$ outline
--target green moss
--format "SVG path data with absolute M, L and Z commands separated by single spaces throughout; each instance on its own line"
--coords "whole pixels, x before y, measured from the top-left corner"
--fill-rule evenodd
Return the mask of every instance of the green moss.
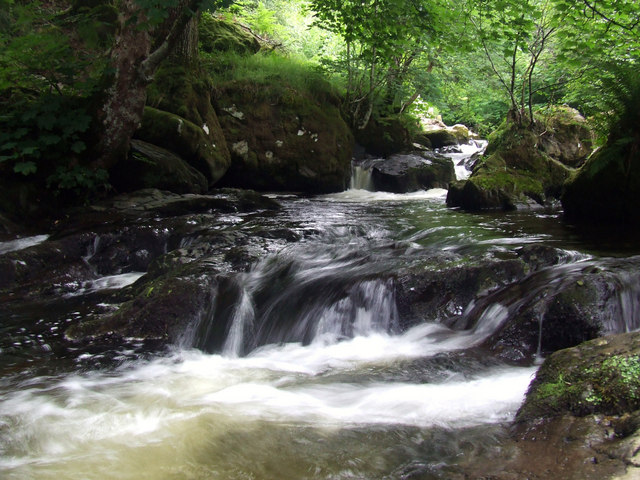
M 547 359 L 530 388 L 525 403 L 518 413 L 518 419 L 522 420 L 559 415 L 567 413 L 579 416 L 596 413 L 615 415 L 637 410 L 640 406 L 640 356 L 638 349 L 640 338 L 637 334 L 625 334 L 632 336 L 627 339 L 623 335 L 590 341 L 573 348 L 557 352 Z
M 209 108 L 209 93 L 213 84 L 207 73 L 194 67 L 189 67 L 175 62 L 167 61 L 162 64 L 155 76 L 153 83 L 147 88 L 147 105 L 179 115 L 197 124 L 203 124 L 205 120 L 205 113 Z
M 248 55 L 256 53 L 260 50 L 260 45 L 255 36 L 235 23 L 221 18 L 217 18 L 208 13 L 204 13 L 199 23 L 199 45 L 201 50 L 206 53 L 227 52 L 231 51 L 243 55 Z
M 164 148 L 177 154 L 210 179 L 216 180 L 221 177 L 228 167 L 229 162 L 223 151 L 214 145 L 201 127 L 178 115 L 149 107 L 145 107 L 142 125 L 136 133 L 136 137 L 150 143 Z
M 281 55 L 275 52 L 271 52 L 245 57 L 231 53 L 224 55 L 219 55 L 205 62 L 207 70 L 211 75 L 219 96 L 224 96 L 226 91 L 231 90 L 243 100 L 247 102 L 255 102 L 266 101 L 271 103 L 289 105 L 300 105 L 305 98 L 314 102 L 339 107 L 341 103 L 341 97 L 338 88 L 330 82 L 317 70 L 316 65 L 300 59 Z
M 490 172 L 485 175 L 476 176 L 471 180 L 479 187 L 487 190 L 496 189 L 500 189 L 517 196 L 522 194 L 540 199 L 544 197 L 544 190 L 542 182 L 539 179 L 529 175 L 522 174 L 512 169 L 508 169 L 504 171 L 496 171 Z

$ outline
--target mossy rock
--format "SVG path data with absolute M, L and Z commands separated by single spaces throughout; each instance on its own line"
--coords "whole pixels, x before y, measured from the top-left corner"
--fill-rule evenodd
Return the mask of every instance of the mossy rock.
M 167 150 L 140 140 L 132 140 L 130 156 L 127 162 L 121 162 L 110 173 L 111 184 L 120 191 L 131 191 L 149 188 L 156 188 L 177 193 L 192 193 L 199 194 L 206 193 L 208 189 L 208 182 L 205 176 L 178 156 Z
M 228 169 L 229 163 L 226 152 L 212 141 L 205 129 L 178 115 L 150 107 L 145 107 L 142 124 L 135 136 L 136 138 L 174 152 L 207 177 L 212 184 L 220 179 Z
M 640 219 L 640 207 L 638 203 L 640 198 L 640 137 L 629 137 L 624 139 L 615 141 L 593 154 L 573 178 L 566 183 L 561 199 L 565 215 L 568 220 L 579 223 L 590 223 L 595 221 L 601 223 L 617 223 L 632 229 Z
M 575 347 L 559 351 L 547 358 L 529 388 L 525 401 L 516 416 L 516 422 L 524 422 L 542 418 L 548 418 L 567 414 L 581 416 L 598 413 L 609 415 L 622 415 L 640 409 L 640 333 L 626 333 L 592 340 Z
M 463 125 L 456 125 L 452 127 L 433 128 L 426 131 L 421 134 L 428 139 L 433 148 L 440 148 L 448 146 L 453 146 L 466 143 L 469 141 L 470 135 L 468 128 Z
M 200 156 L 205 157 L 204 162 L 200 160 L 191 163 L 206 175 L 211 183 L 215 183 L 226 171 L 230 162 L 230 154 L 216 113 L 211 102 L 212 82 L 207 73 L 193 65 L 189 66 L 181 63 L 173 57 L 169 57 L 162 65 L 154 77 L 154 81 L 148 88 L 147 106 L 174 114 L 187 120 L 199 127 L 202 131 L 198 136 L 204 135 L 207 139 L 204 146 L 198 148 Z M 144 131 L 149 132 L 149 128 L 138 133 L 138 138 L 165 148 L 174 152 L 191 162 L 188 158 L 183 156 L 183 150 L 175 150 L 166 143 L 157 143 L 151 139 L 157 137 L 152 135 L 147 138 L 142 137 Z M 143 130 L 145 126 L 143 118 Z
M 593 150 L 594 133 L 585 118 L 576 110 L 566 106 L 558 106 L 551 109 L 540 117 L 540 123 L 545 127 L 540 136 L 540 149 L 552 158 L 570 167 L 580 167 Z
M 288 191 L 299 191 L 311 193 L 327 193 L 345 189 L 350 175 L 353 137 L 332 98 L 323 96 L 317 97 L 310 92 L 301 91 L 283 84 L 270 85 L 240 81 L 225 85 L 218 89 L 218 99 L 220 120 L 232 155 L 232 165 L 219 185 L 259 190 Z
M 178 343 L 189 326 L 197 326 L 201 319 L 207 315 L 208 309 L 214 303 L 217 282 L 209 268 L 204 271 L 201 264 L 189 264 L 180 269 L 173 270 L 166 275 L 147 281 L 142 279 L 132 287 L 131 299 L 122 304 L 117 311 L 100 317 L 86 320 L 69 328 L 65 333 L 66 338 L 72 341 L 85 341 L 108 336 L 110 337 L 151 339 L 171 343 Z
M 199 45 L 201 50 L 207 53 L 224 52 L 232 52 L 249 55 L 256 53 L 260 50 L 260 45 L 256 37 L 247 30 L 236 23 L 219 18 L 214 17 L 208 14 L 203 14 L 199 23 Z
M 518 208 L 529 208 L 544 205 L 548 198 L 558 198 L 565 180 L 570 176 L 570 169 L 540 150 L 539 133 L 536 129 L 506 124 L 490 137 L 486 156 L 477 163 L 469 179 L 464 182 L 455 182 L 451 184 L 447 198 L 447 205 L 451 207 L 459 207 L 469 211 L 477 211 L 487 209 L 512 210 Z

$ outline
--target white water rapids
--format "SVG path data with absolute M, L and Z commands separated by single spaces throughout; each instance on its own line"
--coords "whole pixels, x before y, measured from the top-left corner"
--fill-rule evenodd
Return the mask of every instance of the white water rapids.
M 359 430 L 376 432 L 381 426 L 393 434 L 408 427 L 419 440 L 428 428 L 460 429 L 510 420 L 518 407 L 535 370 L 531 368 L 493 367 L 475 376 L 446 371 L 431 383 L 383 380 L 387 374 L 394 375 L 417 359 L 464 347 L 475 340 L 472 336 L 455 334 L 435 325 L 421 325 L 399 336 L 373 334 L 334 344 L 314 343 L 307 346 L 296 344 L 263 347 L 245 358 L 229 358 L 192 351 L 179 351 L 166 358 L 124 366 L 112 373 L 89 372 L 52 379 L 37 379 L 17 392 L 6 394 L 0 404 L 0 473 L 4 479 L 46 479 L 77 478 L 89 479 L 250 478 L 326 478 L 320 474 L 298 472 L 294 460 L 301 442 L 309 442 L 308 451 L 336 448 L 322 445 L 329 437 Z M 338 473 L 328 478 L 348 478 L 341 460 L 318 459 L 318 466 Z M 270 454 L 279 455 L 284 464 L 281 472 L 260 472 Z M 373 446 L 373 456 L 362 461 L 372 462 L 377 454 Z M 346 447 L 348 457 L 354 448 Z M 418 440 L 402 439 L 410 444 Z M 299 439 L 296 432 L 305 432 Z
M 489 448 L 517 412 L 536 367 L 516 367 L 481 358 L 470 350 L 488 335 L 503 318 L 498 307 L 473 330 L 457 331 L 429 322 L 394 335 L 379 326 L 386 323 L 370 310 L 393 312 L 389 287 L 370 280 L 365 273 L 347 297 L 317 304 L 324 309 L 310 344 L 280 342 L 260 347 L 239 358 L 243 338 L 258 316 L 254 303 L 264 283 L 270 284 L 268 259 L 262 264 L 264 280 L 258 267 L 238 277 L 239 299 L 230 315 L 233 322 L 221 355 L 177 347 L 167 355 L 131 360 L 137 355 L 122 351 L 123 364 L 106 368 L 90 351 L 73 360 L 79 367 L 61 366 L 61 373 L 0 378 L 0 478 L 8 480 L 128 480 L 254 480 L 447 478 L 440 476 L 412 476 L 412 472 L 432 472 L 447 464 L 455 464 L 464 452 Z M 308 294 L 316 289 L 313 282 L 327 276 L 329 285 L 346 271 L 369 268 L 355 252 L 385 247 L 401 227 L 411 241 L 408 252 L 440 231 L 452 231 L 455 237 L 470 238 L 462 226 L 430 225 L 437 216 L 447 191 L 435 190 L 402 195 L 356 189 L 309 202 L 305 198 L 290 204 L 305 211 L 310 225 L 324 234 L 303 243 L 303 248 L 294 247 L 295 261 L 285 270 L 294 277 L 292 294 L 276 292 L 266 311 L 275 310 L 298 292 L 310 305 Z M 99 291 L 125 287 L 141 277 L 136 272 L 104 277 L 84 283 L 65 300 L 78 302 Z M 391 227 L 384 229 L 367 223 L 369 205 L 376 210 L 385 202 L 408 205 L 402 215 L 390 211 Z M 350 311 L 356 312 L 352 338 L 345 339 L 338 327 Z M 401 217 L 414 210 L 426 215 L 425 225 L 414 226 Z M 294 328 L 305 318 L 291 318 Z M 301 309 L 314 319 L 315 311 Z

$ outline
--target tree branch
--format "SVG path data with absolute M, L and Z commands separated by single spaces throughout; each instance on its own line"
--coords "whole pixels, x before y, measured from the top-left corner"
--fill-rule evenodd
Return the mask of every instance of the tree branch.
M 597 15 L 607 22 L 625 30 L 629 31 L 633 31 L 640 23 L 640 17 L 636 18 L 635 22 L 627 25 L 621 23 L 608 16 L 598 9 L 595 2 L 592 3 L 588 0 L 582 0 L 587 9 L 591 10 L 593 14 Z

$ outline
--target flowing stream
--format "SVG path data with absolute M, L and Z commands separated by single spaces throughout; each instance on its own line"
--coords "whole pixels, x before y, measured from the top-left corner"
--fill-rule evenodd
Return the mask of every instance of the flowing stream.
M 622 246 L 597 244 L 562 225 L 559 212 L 468 215 L 445 208 L 445 190 L 398 195 L 354 189 L 339 194 L 312 198 L 279 196 L 283 209 L 272 215 L 238 215 L 214 226 L 249 233 L 258 225 L 265 230 L 287 227 L 300 234 L 300 241 L 284 244 L 274 241 L 251 268 L 228 277 L 228 309 L 211 311 L 211 319 L 226 316 L 229 327 L 221 339 L 208 324 L 193 325 L 182 344 L 155 351 L 134 339 L 125 347 L 116 345 L 102 350 L 62 348 L 61 330 L 81 318 L 87 306 L 105 301 L 99 292 L 121 288 L 140 278 L 143 273 L 108 275 L 84 284 L 53 306 L 35 303 L 1 315 L 4 341 L 0 347 L 0 478 L 9 480 L 38 479 L 222 479 L 416 479 L 447 478 L 447 469 L 469 457 L 490 454 L 504 436 L 537 367 L 508 365 L 473 349 L 504 320 L 504 298 L 487 307 L 474 328 L 454 330 L 437 321 L 404 327 L 401 323 L 391 273 L 430 252 L 446 252 L 468 258 L 506 255 L 525 244 L 539 243 L 564 249 L 569 265 L 598 261 L 601 255 Z M 6 252 L 48 240 L 37 236 L 22 244 L 0 246 Z

